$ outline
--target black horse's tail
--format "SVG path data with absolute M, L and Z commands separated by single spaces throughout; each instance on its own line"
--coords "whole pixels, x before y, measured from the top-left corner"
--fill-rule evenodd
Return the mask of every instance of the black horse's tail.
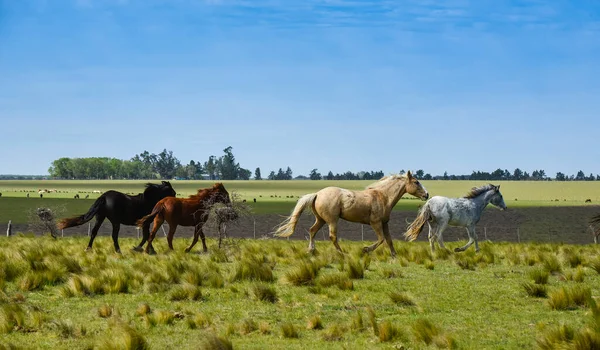
M 57 225 L 58 229 L 63 229 L 78 226 L 83 224 L 91 220 L 95 216 L 102 206 L 106 205 L 106 197 L 103 195 L 98 198 L 90 208 L 87 213 L 79 216 L 68 218 L 63 219 L 59 221 Z
M 154 207 L 151 213 L 145 216 L 140 219 L 136 223 L 138 227 L 142 227 L 146 224 L 148 224 L 159 214 L 163 211 L 164 207 L 161 200 Z

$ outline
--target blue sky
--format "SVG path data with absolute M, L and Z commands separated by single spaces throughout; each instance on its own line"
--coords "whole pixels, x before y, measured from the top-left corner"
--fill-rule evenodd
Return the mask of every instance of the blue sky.
M 549 1 L 453 0 L 443 1 L 239 0 L 0 0 L 0 112 L 1 122 L 0 174 L 45 174 L 52 160 L 62 157 L 106 156 L 127 159 L 145 150 L 155 154 L 168 148 L 183 162 L 208 159 L 230 145 L 241 166 L 253 170 L 259 166 L 264 174 L 289 165 L 297 176 L 311 171 L 382 170 L 387 173 L 420 168 L 433 174 L 468 174 L 475 170 L 492 171 L 497 168 L 543 169 L 553 177 L 557 171 L 600 174 L 600 1 Z

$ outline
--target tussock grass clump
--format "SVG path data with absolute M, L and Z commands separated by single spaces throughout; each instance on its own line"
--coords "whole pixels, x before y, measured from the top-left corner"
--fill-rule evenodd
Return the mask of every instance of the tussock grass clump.
M 236 266 L 235 272 L 232 278 L 232 281 L 239 281 L 246 280 L 257 281 L 270 282 L 274 281 L 273 271 L 273 267 L 267 262 L 265 257 L 261 258 L 251 256 L 242 258 L 240 262 Z
M 322 335 L 322 339 L 326 341 L 339 341 L 343 340 L 343 336 L 346 331 L 345 327 L 340 326 L 337 324 L 333 324 L 330 326 L 324 331 Z
M 60 338 L 67 338 L 82 337 L 87 334 L 87 330 L 85 326 L 81 325 L 74 325 L 71 320 L 55 320 L 50 323 L 52 327 L 56 333 Z
M 558 310 L 563 310 L 574 309 L 580 306 L 584 306 L 589 305 L 591 298 L 591 290 L 589 287 L 578 285 L 572 286 L 564 286 L 549 293 L 548 305 L 549 305 L 551 309 Z
M 348 277 L 352 279 L 360 279 L 364 278 L 364 267 L 361 261 L 360 260 L 355 258 L 350 257 L 346 259 L 347 273 Z
M 152 311 L 150 307 L 147 303 L 143 303 L 139 304 L 136 310 L 136 315 L 140 316 L 144 316 L 150 314 Z
M 539 259 L 543 266 L 545 270 L 549 272 L 550 273 L 558 273 L 562 272 L 562 266 L 558 258 L 554 255 L 541 253 L 539 256 Z
M 261 321 L 259 324 L 259 332 L 264 335 L 272 333 L 271 332 L 269 323 L 265 321 Z
M 444 333 L 441 328 L 437 326 L 430 321 L 426 319 L 421 318 L 416 321 L 413 325 L 413 332 L 414 336 L 417 341 L 422 342 L 428 345 L 434 345 L 439 348 L 444 348 L 453 349 L 457 347 L 457 344 L 453 337 L 452 337 Z
M 201 312 L 197 313 L 196 312 L 193 316 L 186 318 L 186 320 L 187 324 L 190 329 L 194 329 L 198 328 L 202 329 L 206 328 L 212 324 L 212 322 L 208 316 Z
M 0 305 L 0 334 L 5 334 L 21 330 L 25 328 L 26 314 L 24 309 L 18 304 L 6 304 L 4 305 Z
M 564 279 L 567 281 L 573 281 L 578 283 L 582 283 L 583 282 L 585 278 L 585 274 L 584 269 L 580 266 L 579 266 L 574 270 L 576 271 L 569 270 L 571 271 L 566 271 L 563 275 Z
M 351 329 L 354 331 L 362 332 L 365 328 L 363 317 L 360 311 L 357 310 L 356 314 L 352 317 L 351 322 Z
M 0 350 L 20 350 L 24 348 L 18 346 L 11 343 L 6 343 L 0 342 Z
M 293 324 L 289 322 L 288 322 L 281 324 L 281 328 L 282 336 L 285 338 L 299 338 L 299 334 Z
M 348 274 L 341 272 L 336 273 L 332 273 L 320 276 L 319 277 L 316 282 L 318 286 L 325 288 L 332 286 L 337 286 L 341 290 L 353 290 L 354 285 Z
M 213 334 L 207 336 L 200 346 L 200 350 L 233 350 L 233 346 L 230 340 L 226 338 L 217 336 Z
M 316 278 L 319 272 L 320 268 L 314 261 L 309 260 L 305 260 L 298 263 L 291 269 L 285 273 L 284 277 L 287 282 L 295 286 L 310 285 L 314 284 Z
M 323 326 L 322 321 L 319 315 L 312 315 L 308 320 L 307 325 L 307 329 L 310 330 L 316 330 L 323 329 Z
M 546 331 L 541 335 L 536 338 L 536 342 L 539 349 L 548 350 L 562 349 L 563 348 L 567 349 L 569 348 L 568 344 L 571 343 L 574 338 L 575 332 L 573 328 L 565 324 L 561 324 L 561 325 Z
M 178 301 L 187 300 L 196 301 L 202 299 L 202 293 L 200 287 L 193 284 L 185 283 L 183 284 L 177 285 L 172 288 L 171 292 L 169 297 L 171 301 Z
M 448 249 L 438 248 L 440 249 L 436 249 L 433 255 L 435 259 L 440 260 L 448 260 L 452 255 L 452 251 Z
M 378 337 L 379 337 L 379 327 L 376 319 L 376 315 L 374 311 L 371 307 L 367 307 L 367 311 L 369 319 L 369 323 L 372 329 L 375 336 Z
M 400 278 L 404 277 L 404 275 L 402 271 L 389 266 L 385 266 L 381 269 L 381 273 L 384 278 L 392 279 L 393 278 Z
M 597 258 L 589 263 L 588 266 L 598 273 L 599 275 L 600 273 L 600 258 Z
M 544 285 L 548 283 L 549 276 L 549 272 L 548 271 L 544 269 L 537 268 L 530 271 L 529 276 L 534 282 L 536 284 L 540 284 Z
M 111 305 L 105 304 L 98 308 L 98 316 L 102 318 L 107 318 L 111 316 L 113 312 L 113 308 Z
M 112 323 L 105 337 L 102 337 L 98 344 L 96 344 L 97 348 L 101 350 L 146 350 L 151 348 L 145 338 L 133 327 L 121 321 Z
M 405 292 L 393 291 L 388 294 L 390 298 L 396 305 L 403 306 L 415 306 L 416 304 L 413 297 L 412 296 Z
M 583 264 L 583 258 L 579 253 L 575 252 L 572 248 L 568 247 L 564 247 L 562 250 L 561 255 L 562 260 L 566 266 L 568 266 L 572 268 L 575 268 Z
M 257 324 L 256 323 L 253 319 L 249 318 L 244 318 L 240 323 L 239 330 L 240 328 L 240 334 L 242 335 L 246 335 L 251 333 L 257 330 L 258 328 Z
M 476 263 L 472 256 L 471 256 L 464 254 L 455 254 L 454 256 L 454 260 L 455 262 L 461 269 L 466 270 L 475 270 L 476 264 Z
M 263 301 L 267 302 L 274 303 L 278 301 L 278 297 L 275 288 L 267 285 L 261 284 L 255 284 L 251 290 L 253 296 L 255 300 Z
M 423 264 L 426 269 L 430 270 L 434 270 L 435 266 L 434 262 L 430 260 L 425 260 Z
M 528 282 L 523 282 L 522 285 L 528 295 L 532 297 L 543 298 L 547 297 L 548 293 L 547 292 L 547 288 L 545 284 L 540 284 Z
M 423 245 L 414 245 L 409 251 L 408 256 L 408 260 L 417 264 L 422 264 L 427 260 L 433 260 L 433 257 L 431 253 L 430 248 Z
M 174 313 L 170 311 L 164 310 L 157 310 L 152 313 L 145 316 L 145 320 L 146 324 L 150 327 L 154 326 L 158 324 L 167 325 L 173 325 L 176 318 Z
M 585 327 L 577 331 L 569 325 L 563 324 L 547 329 L 542 328 L 543 332 L 537 336 L 536 341 L 539 349 L 600 349 L 600 309 L 594 299 L 590 299 L 589 302 L 592 313 L 592 318 L 590 323 Z
M 395 340 L 399 338 L 404 338 L 405 336 L 401 329 L 390 321 L 388 320 L 382 322 L 379 326 L 378 333 L 378 337 L 380 342 L 387 342 Z

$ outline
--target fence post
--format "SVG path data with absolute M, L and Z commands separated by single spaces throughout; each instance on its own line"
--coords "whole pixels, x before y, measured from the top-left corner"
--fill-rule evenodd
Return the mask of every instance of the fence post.
M 91 221 L 88 225 L 88 235 L 87 233 L 88 237 L 89 237 L 91 233 Z
M 164 236 L 167 236 L 167 234 L 165 230 L 164 225 L 161 226 Z
M 517 233 L 518 243 L 522 242 L 520 240 L 520 235 L 519 228 L 517 228 Z
M 140 235 L 139 232 L 140 228 L 138 227 L 136 227 L 137 237 L 138 240 Z
M 487 239 L 487 226 L 484 226 L 484 237 L 486 241 Z
M 10 237 L 12 234 L 12 220 L 9 220 L 8 226 L 7 229 L 7 237 Z
M 364 225 L 361 224 L 361 241 L 364 241 Z

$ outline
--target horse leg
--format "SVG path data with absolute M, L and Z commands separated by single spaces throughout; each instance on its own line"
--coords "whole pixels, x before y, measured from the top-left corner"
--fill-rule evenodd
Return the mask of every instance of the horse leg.
M 432 229 L 431 223 L 427 222 L 429 231 L 428 232 L 428 238 L 430 245 L 431 252 L 434 253 L 435 249 L 434 243 L 436 239 L 436 234 Z
M 383 224 L 383 235 L 390 249 L 390 253 L 392 258 L 394 258 L 396 257 L 396 253 L 395 249 L 393 245 L 393 241 L 389 231 L 389 225 L 387 222 Z
M 116 253 L 121 254 L 120 248 L 118 242 L 118 236 L 120 228 L 120 223 L 111 221 L 112 225 L 112 237 L 115 250 Z
M 325 221 L 320 217 L 316 215 L 315 214 L 316 220 L 314 224 L 313 224 L 309 230 L 310 237 L 308 249 L 309 253 L 314 253 L 316 249 L 315 246 L 315 242 L 314 238 L 316 234 L 319 230 L 325 223 Z
M 173 242 L 174 233 L 175 233 L 177 226 L 176 224 L 169 224 L 169 231 L 167 235 L 167 239 L 168 245 L 170 250 L 174 250 L 172 242 Z
M 150 222 L 146 222 L 148 223 L 144 223 L 143 228 L 142 226 L 143 236 L 142 241 L 137 245 L 139 246 L 134 246 L 134 248 L 132 250 L 139 252 L 143 252 L 143 245 L 147 242 L 150 232 Z
M 469 241 L 462 247 L 458 248 L 455 249 L 456 252 L 464 251 L 474 243 L 475 243 L 476 248 L 475 248 L 477 253 L 479 250 L 479 248 L 477 243 L 475 230 L 475 226 L 474 225 L 466 228 L 469 237 Z
M 185 249 L 185 253 L 190 252 L 197 242 L 200 235 L 202 241 L 203 247 L 203 251 L 207 253 L 207 247 L 205 241 L 205 236 L 202 229 L 204 223 L 200 223 L 196 225 L 194 235 L 193 241 L 189 247 Z
M 375 232 L 378 238 L 377 242 L 369 246 L 367 246 L 363 248 L 363 252 L 366 253 L 374 250 L 380 245 L 384 242 L 384 233 L 383 224 L 380 222 L 373 222 L 372 221 L 371 226 Z
M 147 242 L 148 243 L 146 247 L 145 252 L 152 255 L 156 254 L 156 252 L 153 247 L 152 243 L 156 235 L 156 233 L 165 220 L 159 216 L 156 216 L 153 223 L 153 228 L 149 235 Z
M 332 222 L 328 223 L 329 227 L 329 237 L 336 249 L 340 254 L 343 254 L 343 252 L 337 241 L 337 224 L 338 224 L 337 220 Z
M 92 248 L 93 242 L 97 234 L 99 229 L 103 222 L 105 218 L 105 216 L 101 215 L 97 215 L 96 218 L 96 222 L 93 228 L 91 233 L 90 240 L 86 249 L 86 251 L 90 251 Z

